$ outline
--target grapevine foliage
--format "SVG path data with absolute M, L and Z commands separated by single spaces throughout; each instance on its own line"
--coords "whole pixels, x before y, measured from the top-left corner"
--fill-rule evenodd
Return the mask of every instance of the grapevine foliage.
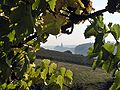
M 34 63 L 36 57 L 35 53 L 40 49 L 40 44 L 41 42 L 45 43 L 50 34 L 54 35 L 58 35 L 60 33 L 71 34 L 74 28 L 74 24 L 78 24 L 85 21 L 87 19 L 91 18 L 91 25 L 86 28 L 85 33 L 85 37 L 88 38 L 92 36 L 96 38 L 93 48 L 90 48 L 89 53 L 90 57 L 97 57 L 93 64 L 93 68 L 96 68 L 96 66 L 100 66 L 108 72 L 114 71 L 115 78 L 113 84 L 111 88 L 112 90 L 120 88 L 119 78 L 120 78 L 119 70 L 120 52 L 120 42 L 118 41 L 120 36 L 120 25 L 116 24 L 112 25 L 111 23 L 107 26 L 104 24 L 102 15 L 100 16 L 102 13 L 107 11 L 110 13 L 119 12 L 120 6 L 120 0 L 108 0 L 108 4 L 105 9 L 92 13 L 90 12 L 94 10 L 91 0 L 0 0 L 0 89 L 4 90 L 9 89 L 21 89 L 25 90 L 25 89 L 29 90 L 32 85 L 37 84 L 42 84 L 44 89 L 62 89 L 64 84 L 68 85 L 72 80 L 73 73 L 69 70 L 67 70 L 63 67 L 56 71 L 57 65 L 54 63 L 52 63 L 48 60 L 42 60 L 40 66 L 36 66 Z M 109 43 L 105 43 L 105 39 L 110 32 L 117 42 L 114 44 Z M 71 27 L 71 30 L 67 29 Z
M 120 52 L 119 50 L 120 48 L 120 44 L 119 40 L 120 36 L 120 25 L 118 24 L 114 24 L 110 23 L 107 25 L 106 26 L 103 22 L 103 17 L 101 16 L 97 16 L 99 17 L 95 17 L 91 24 L 92 25 L 89 25 L 85 31 L 85 34 L 84 34 L 86 38 L 88 38 L 92 36 L 96 37 L 95 38 L 95 42 L 93 46 L 94 47 L 90 47 L 88 53 L 89 57 L 91 57 L 95 59 L 92 67 L 93 67 L 94 70 L 97 67 L 103 67 L 101 68 L 105 70 L 109 73 L 113 72 L 114 83 L 113 84 L 110 89 L 111 90 L 116 90 L 120 89 L 120 85 L 119 80 L 120 76 L 119 71 L 120 55 L 119 56 Z M 112 34 L 116 42 L 114 43 L 106 42 L 105 39 L 109 34 Z

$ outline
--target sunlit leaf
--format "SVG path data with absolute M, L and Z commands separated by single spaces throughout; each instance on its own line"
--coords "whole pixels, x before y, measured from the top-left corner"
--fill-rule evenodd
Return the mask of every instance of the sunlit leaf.
M 57 83 L 61 88 L 61 90 L 62 90 L 63 86 L 63 82 L 64 80 L 63 76 L 59 75 L 58 75 L 56 84 Z
M 17 85 L 18 84 L 9 83 L 11 84 L 8 84 L 7 88 L 8 90 L 13 89 L 15 89 Z
M 66 70 L 66 68 L 62 67 L 60 69 L 60 75 L 62 75 L 64 77 Z
M 0 84 L 0 89 L 3 90 L 7 87 L 7 84 L 5 83 L 1 85 Z
M 104 62 L 102 66 L 102 70 L 103 69 L 107 71 L 109 74 L 112 70 L 112 61 L 108 60 Z
M 41 73 L 41 78 L 45 81 L 47 77 L 46 74 L 47 76 L 48 70 L 49 69 L 44 69 Z
M 67 70 L 65 74 L 65 77 L 69 78 L 71 81 L 73 78 L 72 79 L 73 75 L 73 74 L 71 70 Z
M 51 65 L 50 63 L 49 70 L 49 74 L 55 73 L 54 72 L 57 67 L 58 66 L 54 63 L 52 63 Z
M 109 52 L 109 53 L 113 53 L 115 48 L 115 45 L 114 44 L 106 43 L 103 45 L 103 48 Z
M 54 11 L 54 10 L 56 3 L 57 0 L 46 0 L 48 3 L 52 11 Z
M 116 40 L 118 40 L 120 36 L 120 25 L 119 24 L 115 24 L 110 28 L 111 30 L 111 32 L 115 39 Z
M 40 2 L 40 0 L 35 0 L 35 1 L 32 6 L 32 10 L 36 10 L 34 9 L 38 8 L 38 6 Z
M 15 38 L 15 30 L 12 31 L 12 32 L 8 34 L 9 41 L 12 42 L 13 42 L 13 41 Z
M 43 59 L 45 60 L 42 60 L 41 65 L 42 63 L 42 68 L 48 68 L 49 64 L 50 64 L 50 60 L 47 59 Z

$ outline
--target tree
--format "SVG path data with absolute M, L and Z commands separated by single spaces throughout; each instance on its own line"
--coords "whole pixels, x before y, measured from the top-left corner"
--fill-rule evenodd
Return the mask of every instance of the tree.
M 119 77 L 120 79 L 119 70 L 120 52 L 119 47 L 120 49 L 120 44 L 118 40 L 120 36 L 120 29 L 119 31 L 120 25 L 118 24 L 114 24 L 110 23 L 106 26 L 103 21 L 103 17 L 102 14 L 107 11 L 110 13 L 119 12 L 120 6 L 120 1 L 118 0 L 108 0 L 108 3 L 105 9 L 100 10 L 96 12 L 92 13 L 90 12 L 95 9 L 92 6 L 92 2 L 89 0 L 1 0 L 0 3 L 0 88 L 5 89 L 12 89 L 16 88 L 29 89 L 30 86 L 35 83 L 39 83 L 36 80 L 36 78 L 49 86 L 54 87 L 54 86 L 59 87 L 62 89 L 63 82 L 66 77 L 68 81 L 72 81 L 72 72 L 69 70 L 64 69 L 66 68 L 61 68 L 60 71 L 61 73 L 56 76 L 54 73 L 54 69 L 56 68 L 56 64 L 52 63 L 51 62 L 51 65 L 49 60 L 44 60 L 42 63 L 43 66 L 37 67 L 34 64 L 35 56 L 35 52 L 40 49 L 40 42 L 46 43 L 48 36 L 49 38 L 49 34 L 56 35 L 60 33 L 71 34 L 74 28 L 74 24 L 78 24 L 83 21 L 88 20 L 90 21 L 91 25 L 88 26 L 84 34 L 86 38 L 90 38 L 89 37 L 94 35 L 95 39 L 94 47 L 89 49 L 89 56 L 92 57 L 96 57 L 97 59 L 93 64 L 93 68 L 96 68 L 96 66 L 100 66 L 108 72 L 114 71 L 115 78 L 112 86 L 111 89 L 116 89 L 120 88 Z M 109 43 L 105 43 L 105 37 L 111 33 L 114 37 L 116 41 L 114 45 Z M 50 73 L 49 79 L 54 81 L 51 83 L 47 78 Z M 114 53 L 115 48 L 118 50 Z M 42 78 L 37 78 L 37 75 L 41 77 Z M 71 30 L 67 29 L 71 27 Z M 31 69 L 32 71 L 28 70 Z

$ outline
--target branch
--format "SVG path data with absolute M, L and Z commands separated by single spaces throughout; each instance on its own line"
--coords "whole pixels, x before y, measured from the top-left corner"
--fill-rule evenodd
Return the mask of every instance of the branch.
M 75 14 L 75 20 L 73 20 L 77 22 L 73 22 L 76 24 L 80 21 L 90 19 L 88 18 L 93 18 L 93 17 L 101 15 L 105 12 L 109 10 L 106 9 L 102 9 L 102 10 L 97 11 L 88 15 L 79 15 Z

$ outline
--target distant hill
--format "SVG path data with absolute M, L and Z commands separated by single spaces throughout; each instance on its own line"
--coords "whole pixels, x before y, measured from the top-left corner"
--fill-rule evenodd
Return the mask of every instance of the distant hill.
M 51 50 L 46 49 L 42 48 L 36 53 L 37 58 L 45 59 L 56 60 L 62 62 L 67 62 L 71 63 L 84 65 L 91 66 L 93 62 L 93 60 L 89 60 L 88 57 L 82 56 L 84 55 L 79 55 L 66 52 L 62 52 Z
M 72 48 L 76 46 L 70 45 L 72 46 L 68 45 L 70 46 L 66 45 L 65 46 L 61 43 L 60 47 L 59 45 L 54 47 L 54 50 L 57 51 L 64 52 L 69 50 L 70 51 L 73 53 L 74 53 L 74 48 Z
M 75 47 L 74 52 L 75 54 L 79 54 L 82 55 L 87 56 L 87 54 L 89 47 L 90 47 L 94 44 L 92 43 L 85 43 L 87 44 L 82 44 Z

